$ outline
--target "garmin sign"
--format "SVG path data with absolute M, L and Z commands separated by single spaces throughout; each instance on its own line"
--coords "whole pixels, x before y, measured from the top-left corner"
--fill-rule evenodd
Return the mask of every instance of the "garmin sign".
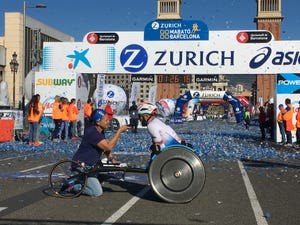
M 256 31 L 209 31 L 209 40 L 177 40 L 165 42 L 166 41 L 144 41 L 144 32 L 114 32 L 112 36 L 117 38 L 114 39 L 116 43 L 105 42 L 105 44 L 98 43 L 92 44 L 90 38 L 94 35 L 87 34 L 82 42 L 58 42 L 44 43 L 44 58 L 43 71 L 60 71 L 65 70 L 80 73 L 101 73 L 122 74 L 126 73 L 157 74 L 266 74 L 289 73 L 300 73 L 300 41 L 274 41 L 272 35 L 267 31 Z M 109 33 L 105 32 L 105 37 L 112 37 Z M 101 36 L 101 32 L 97 32 L 97 37 Z

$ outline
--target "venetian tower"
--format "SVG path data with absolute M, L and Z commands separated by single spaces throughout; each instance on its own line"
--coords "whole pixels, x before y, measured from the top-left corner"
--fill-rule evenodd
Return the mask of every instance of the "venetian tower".
M 281 0 L 257 0 L 257 15 L 254 20 L 257 26 L 257 30 L 266 30 L 270 31 L 273 35 L 275 40 L 281 40 L 281 23 L 283 19 L 281 12 Z M 256 79 L 257 87 L 257 101 L 263 104 L 271 98 L 275 98 L 276 77 L 274 74 L 270 74 L 260 75 L 258 74 Z
M 181 0 L 158 0 L 157 3 L 157 20 L 178 20 L 182 19 L 180 14 L 181 10 Z M 178 98 L 179 95 L 180 97 L 180 84 L 176 83 L 177 84 L 167 83 L 158 83 L 157 86 L 156 99 L 157 101 L 163 98 Z

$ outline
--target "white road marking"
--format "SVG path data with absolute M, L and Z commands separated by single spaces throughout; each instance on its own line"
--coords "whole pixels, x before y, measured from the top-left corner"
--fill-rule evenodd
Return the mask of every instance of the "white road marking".
M 127 212 L 136 202 L 150 190 L 150 186 L 147 186 L 138 193 L 137 196 L 136 196 L 132 198 L 118 210 L 103 223 L 100 225 L 110 225 L 114 224 L 117 220 Z
M 0 212 L 8 208 L 6 207 L 0 207 Z
M 33 154 L 23 155 L 19 156 L 6 158 L 2 159 L 0 159 L 0 161 L 4 161 L 13 159 L 27 157 L 27 156 L 31 156 L 41 154 L 43 153 L 35 153 Z
M 251 205 L 257 222 L 257 225 L 268 225 L 268 224 L 265 217 L 264 216 L 263 212 L 256 195 L 255 193 L 252 185 L 245 169 L 241 161 L 238 160 L 238 164 L 240 169 L 243 180 L 246 188 Z
M 34 170 L 39 169 L 53 165 L 55 163 L 51 163 L 51 164 L 42 165 L 42 166 L 35 167 L 20 171 L 21 172 L 28 172 Z

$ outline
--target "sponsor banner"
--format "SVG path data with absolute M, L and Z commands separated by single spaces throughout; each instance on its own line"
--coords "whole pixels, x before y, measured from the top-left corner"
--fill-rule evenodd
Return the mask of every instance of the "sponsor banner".
M 111 84 L 104 84 L 103 86 L 103 90 L 101 91 L 103 94 L 102 96 L 98 97 L 97 104 L 98 108 L 105 109 L 105 107 L 109 100 L 111 102 L 111 106 L 113 110 L 116 114 L 115 115 L 124 113 L 124 109 L 127 101 L 127 97 L 125 91 L 119 86 Z M 95 90 L 95 91 L 92 98 L 97 99 L 97 91 L 99 90 Z
M 185 40 L 183 41 L 192 40 L 208 40 L 208 28 L 206 24 L 201 21 L 193 20 L 189 21 L 183 20 L 155 20 L 157 21 L 152 21 L 148 23 L 145 27 L 144 32 L 144 41 L 150 40 L 155 41 L 164 41 Z
M 132 74 L 131 77 L 131 82 L 139 82 L 154 83 L 154 75 L 152 74 Z
M 239 32 L 237 35 L 237 40 L 241 43 L 266 43 L 270 42 L 273 38 L 272 33 L 269 31 L 259 31 L 259 30 L 257 31 Z
M 76 97 L 76 80 L 77 76 L 76 73 L 68 72 L 35 72 L 35 93 L 40 95 L 40 100 L 43 105 L 45 114 L 52 114 L 53 105 L 56 94 L 61 97 L 65 97 L 69 99 Z
M 140 82 L 133 82 L 132 84 L 131 91 L 130 100 L 129 100 L 131 104 L 132 101 L 136 101 L 134 102 L 138 103 L 139 97 L 138 95 L 140 91 Z
M 3 120 L 14 120 L 14 129 L 23 129 L 23 111 L 21 110 L 9 110 L 1 109 L 0 112 L 0 119 Z M 2 127 L 1 129 L 3 129 Z
M 156 100 L 157 86 L 157 85 L 153 86 L 149 89 L 149 101 L 148 99 L 149 103 L 155 104 Z
M 97 79 L 97 83 L 95 93 L 96 91 L 96 98 L 97 108 L 101 108 L 104 107 L 100 104 L 102 103 L 101 100 L 103 96 L 103 91 L 104 93 L 103 89 L 105 84 L 105 75 L 103 74 L 98 74 Z
M 200 100 L 205 99 L 223 99 L 224 95 L 225 95 L 225 91 L 195 91 L 191 90 L 192 96 L 195 98 L 200 98 Z
M 296 94 L 296 93 L 300 94 L 300 74 L 284 73 L 277 75 L 277 93 L 280 94 L 286 94 L 284 93 L 292 94 Z
M 219 82 L 219 75 L 195 75 L 195 83 L 215 83 Z
M 112 44 L 117 43 L 119 39 L 118 34 L 114 33 L 105 33 L 91 32 L 87 34 L 85 40 L 90 44 Z
M 279 104 L 283 104 L 285 108 L 286 107 L 285 103 L 285 99 L 287 98 L 291 99 L 291 103 L 294 107 L 293 124 L 296 124 L 296 115 L 298 110 L 300 98 L 300 74 L 286 73 L 282 73 L 277 75 L 277 87 L 276 85 L 277 94 L 276 113 L 276 117 L 277 116 L 279 112 L 278 108 Z M 281 136 L 278 125 L 277 127 L 276 125 L 276 138 L 277 142 L 281 142 Z M 295 129 L 292 133 L 292 137 L 293 141 L 296 141 L 296 127 Z
M 241 42 L 241 32 L 251 32 L 249 31 L 209 31 L 209 40 L 205 41 L 169 41 L 167 46 L 164 41 L 143 41 L 144 32 L 114 32 L 118 35 L 119 39 L 116 44 L 97 44 L 91 45 L 84 38 L 84 42 L 45 42 L 43 52 L 44 56 L 43 67 L 43 71 L 59 71 L 66 70 L 81 73 L 118 73 L 164 74 L 267 74 L 290 73 L 300 73 L 300 41 L 270 41 L 266 43 L 256 42 Z

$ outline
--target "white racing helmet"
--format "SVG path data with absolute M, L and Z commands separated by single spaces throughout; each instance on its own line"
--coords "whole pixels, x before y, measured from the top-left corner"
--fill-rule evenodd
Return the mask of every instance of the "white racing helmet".
M 150 103 L 145 103 L 141 105 L 138 108 L 138 115 L 140 115 L 138 116 L 147 114 L 151 115 L 155 115 L 157 112 L 157 107 L 154 105 Z

